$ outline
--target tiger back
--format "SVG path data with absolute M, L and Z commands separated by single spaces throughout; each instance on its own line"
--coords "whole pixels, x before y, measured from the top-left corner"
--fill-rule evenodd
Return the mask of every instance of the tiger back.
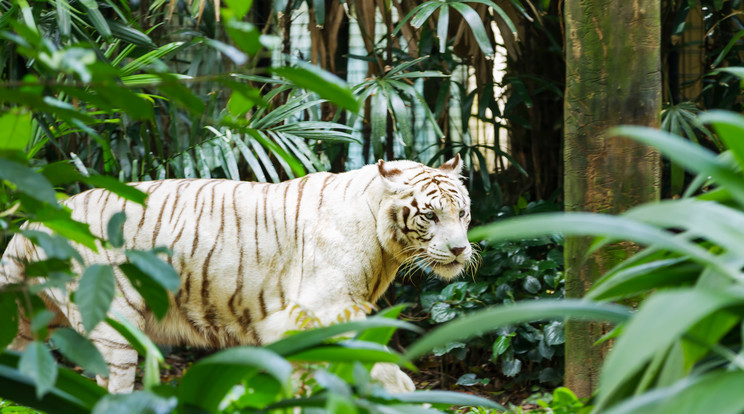
M 125 317 L 158 343 L 222 348 L 237 345 L 263 345 L 281 338 L 286 331 L 301 328 L 297 325 L 304 315 L 322 325 L 348 318 L 362 318 L 390 284 L 404 262 L 419 261 L 446 279 L 454 278 L 472 263 L 472 251 L 466 232 L 470 219 L 469 196 L 459 177 L 461 162 L 459 156 L 434 169 L 411 161 L 381 162 L 342 174 L 318 173 L 276 184 L 213 179 L 175 179 L 136 183 L 131 185 L 148 194 L 146 207 L 130 202 L 102 189 L 93 189 L 72 197 L 65 202 L 73 211 L 73 219 L 89 224 L 92 234 L 104 238 L 106 225 L 113 214 L 123 211 L 127 218 L 123 230 L 125 245 L 119 249 L 99 249 L 98 253 L 82 247 L 78 249 L 87 264 L 99 263 L 118 264 L 125 262 L 124 249 L 149 249 L 162 245 L 173 251 L 168 260 L 181 277 L 181 287 L 170 299 L 169 312 L 158 321 L 126 277 L 117 268 L 115 278 L 118 292 L 112 304 L 112 314 Z M 137 354 L 122 336 L 106 324 L 100 324 L 89 334 L 110 366 L 109 379 L 97 379 L 112 392 L 128 392 L 133 388 Z M 0 285 L 23 278 L 22 260 L 40 260 L 44 254 L 27 247 L 32 243 L 21 236 L 15 236 L 4 253 Z M 50 289 L 44 292 L 49 305 L 72 327 L 83 332 L 80 314 L 64 291 Z M 30 338 L 28 326 L 22 326 L 13 346 L 20 349 Z

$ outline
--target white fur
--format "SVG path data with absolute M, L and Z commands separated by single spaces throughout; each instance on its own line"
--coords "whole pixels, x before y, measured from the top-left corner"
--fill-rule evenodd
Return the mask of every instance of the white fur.
M 126 249 L 150 249 L 156 246 L 168 246 L 174 254 L 169 260 L 182 278 L 179 294 L 172 296 L 169 311 L 162 321 L 157 321 L 127 279 L 117 268 L 116 277 L 118 292 L 111 309 L 139 327 L 157 343 L 186 344 L 219 348 L 243 344 L 267 344 L 280 338 L 288 330 L 322 324 L 363 316 L 388 287 L 402 263 L 416 256 L 446 279 L 454 278 L 472 258 L 466 234 L 469 218 L 469 195 L 459 180 L 460 161 L 457 157 L 436 170 L 410 161 L 382 162 L 342 174 L 317 173 L 279 184 L 252 183 L 224 180 L 164 180 L 132 184 L 148 194 L 147 209 L 99 189 L 84 192 L 67 200 L 75 219 L 89 223 L 92 233 L 103 238 L 109 218 L 121 210 L 128 216 L 124 227 Z M 112 392 L 132 391 L 137 354 L 118 333 L 103 323 L 89 334 L 111 366 L 109 379 L 98 378 Z M 4 254 L 0 285 L 23 280 L 22 259 L 36 260 L 45 256 L 27 240 L 16 235 Z M 45 301 L 79 331 L 83 331 L 79 313 L 66 294 L 59 290 L 47 290 Z M 412 382 L 395 365 L 374 368 L 391 390 L 412 390 Z M 123 249 L 93 251 L 77 246 L 86 263 L 125 263 Z M 28 326 L 23 327 L 13 347 L 21 348 L 28 339 Z M 437 216 L 435 221 L 425 219 L 421 213 L 425 207 Z M 426 195 L 439 188 L 438 194 Z

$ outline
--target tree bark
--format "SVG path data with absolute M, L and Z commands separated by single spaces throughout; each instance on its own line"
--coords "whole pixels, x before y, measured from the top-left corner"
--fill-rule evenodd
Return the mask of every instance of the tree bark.
M 638 204 L 659 199 L 660 166 L 658 152 L 627 138 L 609 136 L 607 130 L 613 126 L 628 124 L 658 127 L 661 104 L 660 41 L 660 0 L 615 1 L 611 0 L 565 0 L 566 84 L 564 114 L 565 211 L 583 211 L 616 214 Z M 566 326 L 566 385 L 580 397 L 589 397 L 598 384 L 601 363 L 610 346 L 609 341 L 595 347 L 595 342 L 609 330 L 604 324 L 569 321 Z M 567 237 L 565 244 L 566 274 L 566 297 L 582 297 L 598 277 L 636 250 L 634 245 L 625 242 L 611 245 L 587 257 L 590 239 L 586 237 Z

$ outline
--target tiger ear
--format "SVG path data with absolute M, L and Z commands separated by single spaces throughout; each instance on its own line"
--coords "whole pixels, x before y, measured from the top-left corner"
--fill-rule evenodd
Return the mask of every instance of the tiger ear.
M 401 193 L 410 189 L 410 186 L 405 183 L 406 178 L 400 169 L 391 166 L 381 159 L 377 163 L 378 170 L 381 177 L 388 190 L 394 193 Z
M 441 171 L 449 175 L 455 176 L 459 178 L 461 172 L 463 167 L 459 153 L 454 157 L 443 164 L 439 168 Z

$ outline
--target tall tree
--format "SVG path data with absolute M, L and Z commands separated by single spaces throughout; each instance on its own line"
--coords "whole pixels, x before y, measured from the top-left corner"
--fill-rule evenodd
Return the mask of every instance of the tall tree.
M 567 211 L 585 211 L 617 214 L 637 204 L 658 199 L 660 174 L 659 156 L 654 150 L 626 138 L 609 136 L 608 129 L 616 125 L 631 124 L 658 127 L 661 102 L 660 43 L 660 0 L 615 1 L 611 0 L 565 0 L 566 83 L 564 121 L 565 205 Z M 607 342 L 598 346 L 593 345 L 608 329 L 600 323 L 570 322 L 566 328 L 566 385 L 582 397 L 590 396 L 598 382 L 601 362 L 609 346 Z M 610 245 L 586 257 L 591 240 L 585 237 L 569 237 L 565 244 L 566 272 L 566 292 L 568 297 L 581 297 L 598 277 L 634 251 L 635 247 L 629 244 Z

